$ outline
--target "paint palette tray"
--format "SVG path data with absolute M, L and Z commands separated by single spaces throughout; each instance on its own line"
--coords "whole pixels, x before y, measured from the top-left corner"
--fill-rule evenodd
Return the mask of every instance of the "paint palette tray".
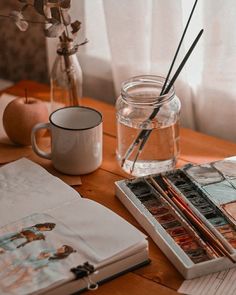
M 171 190 L 180 196 L 183 202 L 208 229 L 213 234 L 216 239 L 220 240 L 233 259 L 236 259 L 236 157 L 231 157 L 223 160 L 201 165 L 187 165 L 180 169 L 176 169 L 165 173 L 131 179 L 127 179 L 116 182 L 116 195 L 141 225 L 148 233 L 154 241 L 186 279 L 190 279 L 196 277 L 236 266 L 228 257 L 219 255 L 219 253 L 198 229 L 192 221 L 187 218 L 185 213 L 175 206 L 176 204 L 165 198 L 161 192 L 155 188 L 150 180 L 157 182 L 164 178 L 168 181 Z

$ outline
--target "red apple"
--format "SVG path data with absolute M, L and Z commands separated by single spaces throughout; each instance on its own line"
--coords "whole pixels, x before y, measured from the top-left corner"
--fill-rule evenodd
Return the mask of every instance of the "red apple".
M 3 125 L 6 132 L 8 136 L 14 143 L 22 145 L 31 145 L 31 131 L 34 125 L 41 122 L 48 122 L 48 111 L 47 107 L 44 102 L 34 98 L 27 98 L 19 97 L 10 102 L 5 109 L 3 115 Z M 36 136 L 42 136 L 45 132 L 44 130 L 40 130 Z

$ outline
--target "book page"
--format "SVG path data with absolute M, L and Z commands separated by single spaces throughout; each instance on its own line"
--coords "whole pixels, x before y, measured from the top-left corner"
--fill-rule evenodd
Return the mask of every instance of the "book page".
M 102 272 L 103 267 L 110 264 L 146 250 L 148 245 L 145 235 L 111 210 L 91 200 L 83 198 L 73 189 L 38 165 L 26 159 L 22 159 L 0 168 L 0 224 L 5 225 L 0 233 L 0 261 L 0 278 L 2 290 L 13 290 L 13 295 L 24 294 L 26 292 L 14 292 L 18 287 L 18 282 L 21 282 L 21 277 L 18 271 L 19 267 L 25 271 L 25 276 L 28 281 L 35 281 L 35 287 L 50 288 L 55 284 L 60 284 L 69 279 L 72 275 L 68 269 L 72 266 L 75 267 L 79 264 L 87 261 Z M 53 255 L 64 245 L 68 245 L 75 251 L 67 259 L 68 265 L 63 259 L 63 268 L 58 267 L 58 272 L 51 269 L 56 265 L 47 259 L 42 263 L 40 258 L 46 250 L 47 255 Z M 15 239 L 16 235 L 29 228 L 35 230 L 35 224 L 40 223 L 53 223 L 57 225 L 53 230 L 40 233 L 36 237 L 42 237 L 24 245 L 27 239 Z M 34 266 L 45 262 L 39 275 L 35 275 Z M 33 286 L 29 284 L 26 289 L 28 294 Z M 25 284 L 21 285 L 19 290 L 25 290 Z M 42 286 L 38 283 L 43 281 L 46 276 L 45 282 Z M 36 221 L 33 216 L 41 219 Z M 32 280 L 31 275 L 37 276 Z M 15 221 L 14 226 L 10 225 Z M 5 249 L 6 244 L 9 249 Z
M 222 271 L 198 278 L 190 280 L 185 280 L 181 286 L 178 290 L 178 292 L 185 294 L 192 295 L 225 295 L 223 294 L 231 295 L 235 295 L 236 293 L 236 269 L 227 269 L 229 270 Z
M 48 210 L 46 212 L 55 218 L 61 221 L 73 231 L 74 235 L 78 235 L 81 241 L 82 239 L 90 250 L 90 254 L 93 259 L 97 264 L 101 265 L 101 261 L 106 264 L 110 261 L 114 261 L 116 255 L 118 255 L 117 259 L 127 256 L 135 252 L 148 246 L 147 245 L 146 236 L 118 215 L 109 209 L 89 199 L 82 198 L 79 201 L 75 200 L 59 207 Z
M 79 193 L 59 179 L 48 173 L 45 169 L 29 160 L 23 158 L 21 159 L 6 165 L 0 168 L 0 222 L 1 226 L 5 225 L 14 221 L 22 218 L 36 212 L 39 213 L 54 207 L 61 206 L 64 202 L 68 202 L 73 200 L 80 199 Z
M 12 144 L 12 143 L 7 136 L 7 135 L 4 129 L 2 120 L 3 118 L 3 114 L 5 109 L 8 104 L 9 103 L 17 97 L 9 94 L 3 93 L 0 97 L 0 143 Z
M 71 280 L 75 277 L 69 269 L 82 265 L 87 261 L 92 259 L 86 255 L 89 251 L 83 241 L 78 236 L 74 236 L 73 232 L 63 224 L 49 215 L 45 214 L 34 214 L 6 226 L 0 229 L 0 294 L 16 295 L 21 294 L 30 294 L 34 292 L 44 291 L 55 286 Z

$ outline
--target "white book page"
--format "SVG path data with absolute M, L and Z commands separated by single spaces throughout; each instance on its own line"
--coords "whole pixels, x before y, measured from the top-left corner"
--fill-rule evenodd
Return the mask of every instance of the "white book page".
M 51 208 L 59 206 L 66 202 L 72 201 L 81 198 L 78 192 L 77 192 L 58 178 L 48 173 L 45 169 L 29 160 L 23 158 L 21 159 L 6 165 L 0 168 L 0 225 L 2 226 L 20 219 L 33 213 L 39 213 Z
M 10 95 L 5 93 L 0 96 L 0 141 L 1 143 L 12 144 L 12 143 L 7 136 L 3 126 L 3 124 L 2 120 L 4 111 L 6 107 L 12 100 L 16 98 L 16 96 Z
M 114 261 L 114 258 L 119 259 L 139 250 L 147 247 L 147 243 L 145 240 L 146 236 L 118 215 L 109 209 L 89 199 L 81 199 L 78 201 L 76 200 L 63 205 L 63 207 L 59 207 L 48 210 L 46 212 L 55 218 L 61 221 L 73 231 L 76 237 L 77 235 L 81 241 L 82 239 L 86 245 L 90 250 L 89 254 L 92 260 L 101 266 L 101 261 L 104 265 L 110 261 Z
M 178 292 L 185 294 L 194 295 L 235 295 L 236 293 L 236 269 L 227 269 L 229 270 L 222 271 L 198 278 L 197 278 L 190 280 L 185 280 L 181 286 L 178 290 Z

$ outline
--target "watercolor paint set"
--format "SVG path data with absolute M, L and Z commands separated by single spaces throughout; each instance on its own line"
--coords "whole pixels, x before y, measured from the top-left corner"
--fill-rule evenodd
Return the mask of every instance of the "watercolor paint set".
M 196 165 L 189 164 L 180 169 L 176 169 L 164 173 L 131 179 L 127 179 L 116 182 L 116 195 L 153 239 L 158 246 L 172 262 L 185 278 L 189 279 L 236 266 L 236 157 L 231 157 L 223 160 L 213 162 L 208 164 Z

